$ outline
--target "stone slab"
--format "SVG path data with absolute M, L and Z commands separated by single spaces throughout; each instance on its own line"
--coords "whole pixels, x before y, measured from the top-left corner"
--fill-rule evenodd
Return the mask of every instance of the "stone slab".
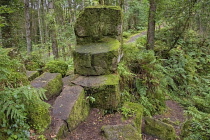
M 62 81 L 62 77 L 60 73 L 50 73 L 47 72 L 43 73 L 43 74 L 32 81 L 31 80 L 31 85 L 35 88 L 44 88 L 46 90 L 45 94 L 49 101 L 50 98 L 51 100 L 51 98 L 59 95 L 62 89 L 63 84 Z
M 156 119 L 155 119 L 148 117 L 143 118 L 145 119 L 145 124 L 144 133 L 155 136 L 163 140 L 176 140 L 177 137 L 176 136 L 175 130 L 173 126 L 169 124 L 163 122 Z
M 115 39 L 108 38 L 104 38 L 101 43 L 91 43 L 83 45 L 77 45 L 73 54 L 74 54 L 74 71 L 76 74 L 89 76 L 92 75 L 105 75 L 115 73 L 117 69 L 118 60 L 120 48 L 121 45 L 119 41 Z
M 107 138 L 105 139 L 112 140 L 142 140 L 141 134 L 130 124 L 122 124 L 120 125 L 110 125 L 102 126 L 102 128 L 101 129 L 104 134 L 104 136 Z
M 37 71 L 26 71 L 26 75 L 27 75 L 29 81 L 31 81 L 38 77 L 39 76 L 39 72 Z
M 85 44 L 89 42 L 99 42 L 99 40 L 103 38 L 108 36 L 117 39 L 121 38 L 119 37 L 122 33 L 122 12 L 120 7 L 116 6 L 107 6 L 97 5 L 99 6 L 94 6 L 86 7 L 84 11 L 83 10 L 77 19 L 75 26 L 75 32 L 76 36 L 77 44 Z
M 115 74 L 109 74 L 111 75 L 95 76 L 87 76 L 89 77 L 84 76 L 80 76 L 71 82 L 73 83 L 80 86 L 84 87 L 85 91 L 87 96 L 91 96 L 91 97 L 95 98 L 95 101 L 90 104 L 94 107 L 105 109 L 116 109 L 120 101 L 119 84 L 119 75 Z
M 78 125 L 83 121 L 85 120 L 89 113 L 89 105 L 85 99 L 84 89 L 80 86 L 66 86 L 60 95 L 60 96 L 57 97 L 53 106 L 52 117 L 51 134 L 55 135 L 58 138 L 65 137 L 65 134 L 68 132 L 72 131 Z

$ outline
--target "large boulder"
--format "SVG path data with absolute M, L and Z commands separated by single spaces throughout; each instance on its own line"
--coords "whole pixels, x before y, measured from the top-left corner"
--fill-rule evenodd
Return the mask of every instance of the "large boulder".
M 102 126 L 102 128 L 101 129 L 104 134 L 104 136 L 107 138 L 105 139 L 112 140 L 122 140 L 120 139 L 125 140 L 142 140 L 141 134 L 130 124 L 123 124 L 119 125 L 108 125 Z
M 83 45 L 80 45 L 76 46 L 74 53 L 74 67 L 75 71 L 73 71 L 77 74 L 89 76 L 89 75 L 93 76 L 94 75 L 105 75 L 113 73 L 115 73 L 117 69 L 118 59 L 119 55 L 120 43 L 118 40 L 109 38 L 105 38 L 101 40 L 103 42 L 99 43 L 91 43 Z
M 122 12 L 120 7 L 116 6 L 103 6 L 99 5 L 97 6 L 93 6 L 85 8 L 85 10 L 81 13 L 77 19 L 75 26 L 75 32 L 76 36 L 77 44 L 86 44 L 92 42 L 100 42 L 101 39 L 108 36 L 116 39 L 120 40 L 122 32 Z
M 71 82 L 75 84 L 81 86 L 85 89 L 87 96 L 93 97 L 95 100 L 96 101 L 92 102 L 92 106 L 95 107 L 105 109 L 116 109 L 120 101 L 119 84 L 119 75 L 115 74 L 109 74 L 111 75 L 96 76 L 92 76 L 86 77 L 84 76 L 80 76 Z
M 84 89 L 80 86 L 66 86 L 60 95 L 55 101 L 54 106 L 53 104 L 52 119 L 52 124 L 50 130 L 49 130 L 51 135 L 54 136 L 59 139 L 60 138 L 65 137 L 66 133 L 71 131 L 78 126 L 81 122 L 85 120 L 89 113 L 89 105 L 85 98 L 85 96 Z
M 50 73 L 47 72 L 43 73 L 43 74 L 32 81 L 31 84 L 34 88 L 42 88 L 46 90 L 45 94 L 48 99 L 52 99 L 51 98 L 59 95 L 62 89 L 63 84 L 62 81 L 62 77 L 60 73 Z

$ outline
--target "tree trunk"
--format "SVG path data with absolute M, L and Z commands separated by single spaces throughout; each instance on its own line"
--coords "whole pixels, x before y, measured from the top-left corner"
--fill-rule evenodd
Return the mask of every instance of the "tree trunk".
M 27 48 L 27 52 L 29 55 L 32 51 L 31 37 L 30 26 L 30 17 L 29 4 L 29 0 L 24 0 L 25 6 L 25 23 L 26 37 Z
M 4 48 L 8 48 L 12 47 L 12 25 L 10 19 L 11 21 L 11 13 L 2 13 L 1 15 L 0 13 L 0 17 L 3 17 L 4 21 L 6 24 L 2 27 L 1 28 L 2 44 L 2 45 Z M 0 6 L 7 6 L 9 7 L 11 0 L 0 0 Z
M 38 19 L 39 29 L 39 33 L 41 46 L 42 50 L 43 48 L 43 43 L 44 45 L 43 36 L 43 27 L 42 24 L 43 26 L 42 21 L 41 13 L 42 15 L 41 4 L 41 0 L 38 0 L 38 7 L 39 7 L 37 11 L 38 11 Z
M 146 47 L 149 51 L 150 49 L 152 50 L 154 49 L 155 39 L 155 22 L 156 6 L 156 0 L 149 0 L 150 5 L 149 12 L 148 24 L 147 39 L 147 43 Z

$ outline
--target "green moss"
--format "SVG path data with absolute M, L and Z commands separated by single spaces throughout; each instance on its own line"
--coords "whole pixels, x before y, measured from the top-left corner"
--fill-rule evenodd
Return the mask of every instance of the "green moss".
M 48 73 L 46 72 L 44 73 L 31 82 L 31 85 L 36 88 L 42 88 L 46 90 L 45 94 L 48 99 L 49 99 L 55 96 L 59 95 L 59 94 L 62 89 L 63 84 L 62 81 L 62 77 L 60 73 Z
M 120 39 L 118 38 L 121 34 L 122 30 L 121 31 L 122 21 L 122 15 L 120 7 L 112 6 L 98 6 L 94 7 L 91 7 L 87 8 L 82 12 L 78 18 L 75 26 L 75 30 L 77 42 L 79 44 L 86 44 L 92 42 L 100 42 L 101 39 L 107 36 L 117 39 Z
M 54 79 L 50 81 L 46 87 L 43 88 L 47 90 L 46 91 L 45 93 L 47 98 L 50 98 L 51 97 L 59 94 L 61 90 L 63 85 L 62 82 L 62 78 L 61 74 L 58 74 Z
M 61 61 L 56 61 L 58 60 L 54 61 L 56 60 L 52 61 L 51 61 L 46 64 L 44 68 L 44 71 L 52 73 L 62 73 L 60 74 L 64 77 L 66 74 L 68 67 L 68 66 L 65 62 Z
M 39 76 L 39 72 L 37 71 L 27 71 L 26 73 L 29 81 L 31 81 L 35 79 L 35 78 Z
M 168 124 L 165 123 L 151 118 L 147 117 L 145 119 L 145 130 L 144 130 L 146 134 L 152 135 L 157 137 L 163 140 L 176 140 L 177 136 L 176 137 L 175 131 L 172 125 Z
M 104 136 L 109 140 L 122 140 L 120 139 L 127 140 L 142 140 L 141 134 L 139 134 L 139 132 L 130 124 L 126 124 L 124 125 L 112 125 L 102 126 L 102 128 L 101 129 L 103 133 L 104 131 Z
M 29 105 L 28 110 L 29 110 L 29 114 L 28 116 L 29 120 L 28 120 L 31 127 L 37 131 L 38 133 L 42 132 L 47 128 L 51 121 L 50 112 L 49 114 L 49 109 L 50 105 L 44 102 L 39 99 L 37 99 L 37 102 L 33 102 L 35 103 Z
M 134 124 L 140 134 L 141 132 L 142 121 L 143 111 L 143 106 L 137 103 L 127 102 L 125 103 L 124 103 L 123 107 L 133 110 L 134 120 Z
M 94 43 L 82 45 L 77 46 L 74 52 L 74 63 L 75 73 L 82 75 L 104 75 L 108 74 L 115 73 L 117 69 L 117 61 L 119 53 L 120 43 L 118 40 L 109 38 L 104 38 L 102 42 L 100 43 Z
M 84 90 L 80 95 L 80 96 L 76 102 L 72 110 L 68 120 L 67 121 L 69 125 L 70 123 L 69 129 L 70 127 L 70 131 L 71 130 L 75 129 L 78 125 L 79 124 L 86 119 L 86 118 L 89 114 L 89 110 L 90 110 L 89 105 L 90 104 L 86 101 L 85 96 Z
M 89 92 L 91 97 L 95 98 L 95 103 L 94 101 L 91 105 L 94 107 L 105 109 L 111 109 L 113 110 L 117 108 L 120 101 L 119 85 L 105 85 L 103 86 L 91 88 L 87 88 L 86 90 L 88 94 Z
M 90 6 L 86 7 L 87 9 L 90 8 L 95 8 L 93 9 L 99 8 L 97 9 L 104 8 L 116 10 L 120 10 L 122 9 L 118 6 L 114 6 L 102 5 L 97 5 L 95 6 Z

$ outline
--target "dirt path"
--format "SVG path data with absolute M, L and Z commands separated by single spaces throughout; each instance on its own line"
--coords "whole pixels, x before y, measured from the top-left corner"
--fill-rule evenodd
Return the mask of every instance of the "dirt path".
M 130 43 L 134 42 L 140 37 L 144 35 L 146 35 L 147 31 L 142 31 L 144 32 L 140 32 L 140 33 L 135 35 L 128 39 L 129 40 L 125 43 Z

